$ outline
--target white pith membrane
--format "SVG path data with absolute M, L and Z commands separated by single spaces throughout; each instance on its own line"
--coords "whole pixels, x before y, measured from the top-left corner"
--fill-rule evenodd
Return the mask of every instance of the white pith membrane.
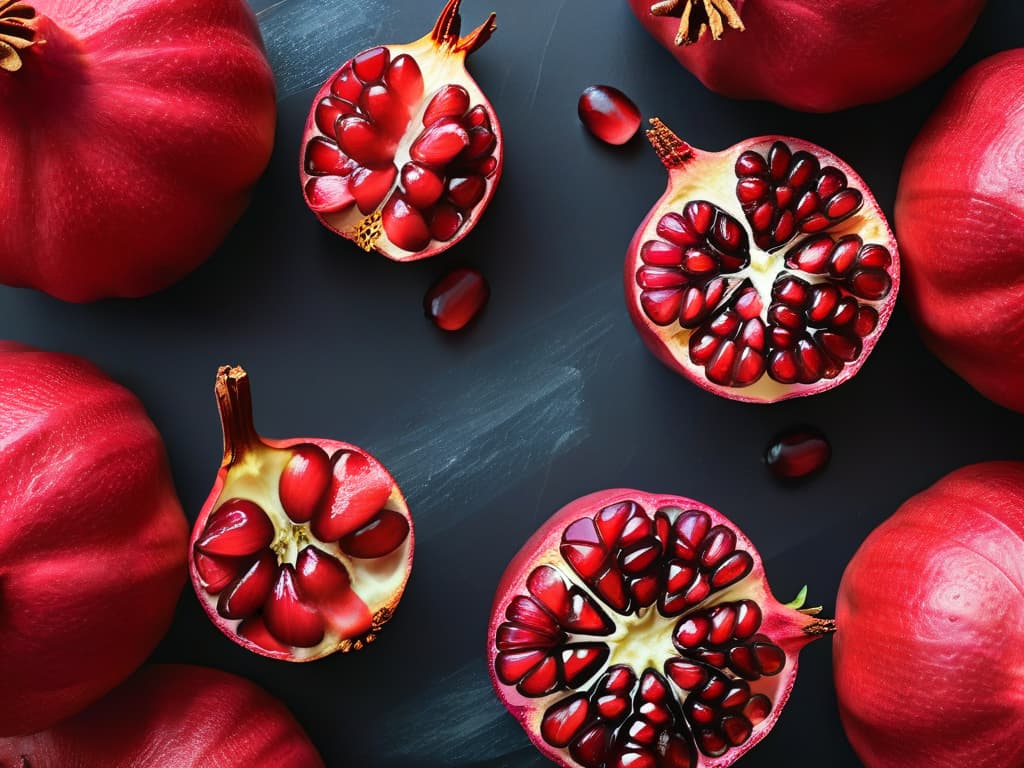
M 489 653 L 495 678 L 510 709 L 519 714 L 530 736 L 545 753 L 563 765 L 590 768 L 721 768 L 731 764 L 770 730 L 795 680 L 797 650 L 815 637 L 833 631 L 833 623 L 777 603 L 767 590 L 759 557 L 723 517 L 706 508 L 672 504 L 644 507 L 637 500 L 623 499 L 565 525 L 558 551 L 548 546 L 523 572 L 494 611 L 505 620 L 497 628 Z M 630 561 L 637 566 L 620 582 L 629 602 L 614 609 L 606 598 L 618 589 L 607 587 L 628 571 Z
M 634 320 L 644 325 L 687 376 L 704 387 L 738 400 L 769 402 L 818 391 L 840 383 L 856 373 L 879 338 L 891 313 L 899 283 L 899 262 L 895 239 L 865 184 L 838 159 L 815 145 L 790 139 L 781 140 L 793 158 L 812 155 L 821 171 L 832 168 L 840 172 L 844 180 L 840 190 L 854 190 L 862 199 L 855 212 L 821 225 L 812 232 L 801 232 L 798 219 L 792 235 L 761 248 L 755 241 L 752 204 L 747 211 L 738 196 L 738 185 L 751 176 L 740 177 L 735 166 L 742 153 L 752 151 L 767 161 L 771 150 L 780 139 L 755 140 L 717 154 L 693 150 L 656 119 L 648 135 L 669 171 L 669 188 L 634 237 L 628 264 L 630 298 L 635 307 Z M 729 217 L 742 232 L 742 246 L 726 256 L 747 253 L 750 262 L 736 269 L 722 263 L 709 232 L 697 247 L 717 260 L 708 273 L 690 273 L 684 265 L 651 264 L 644 251 L 646 244 L 672 245 L 657 229 L 667 215 L 686 216 L 694 203 L 709 203 Z M 795 277 L 810 287 L 804 304 L 792 304 L 790 317 L 797 316 L 803 322 L 790 330 L 790 347 L 775 344 L 772 330 L 781 325 L 770 317 L 774 305 L 787 303 L 772 293 L 785 276 Z M 843 271 L 832 271 L 831 260 L 814 272 L 786 264 L 802 247 L 830 237 L 834 246 L 848 236 L 858 237 L 839 250 L 858 254 L 854 262 L 845 263 Z M 683 311 L 671 312 L 672 301 L 685 303 L 687 290 L 703 290 L 718 277 L 724 278 L 724 292 L 710 292 L 710 308 L 683 324 Z M 693 344 L 710 336 L 733 341 L 733 363 L 716 367 L 717 379 L 710 374 L 722 342 L 696 361 Z M 873 298 L 855 293 L 849 278 L 859 271 L 873 277 L 883 272 L 889 287 Z M 764 351 L 751 348 L 746 362 L 757 377 L 737 377 L 748 323 L 759 327 Z M 808 311 L 822 286 L 835 297 L 833 312 L 812 319 Z M 797 374 L 779 379 L 772 365 L 773 354 L 792 355 Z M 804 193 L 812 191 L 822 174 L 818 171 L 805 186 L 790 190 L 791 202 L 774 211 L 793 210 Z M 759 302 L 752 300 L 749 318 L 736 311 L 734 304 L 749 286 L 756 291 Z M 801 354 L 821 357 L 820 373 L 812 365 L 804 369 Z M 889 258 L 885 267 L 862 267 L 860 259 Z M 835 347 L 845 347 L 842 357 L 830 351 L 821 340 L 823 334 Z M 767 175 L 772 201 L 780 184 Z M 673 280 L 684 283 L 677 288 L 660 288 Z M 853 317 L 848 322 L 833 322 L 838 317 Z M 718 225 L 720 214 L 715 212 L 713 228 Z M 733 309 L 732 321 L 723 316 Z M 755 357 L 762 360 L 759 374 Z
M 335 148 L 342 143 L 337 136 L 323 130 L 316 119 L 318 106 L 324 99 L 334 96 L 332 89 L 340 74 L 351 69 L 353 62 L 369 51 L 356 55 L 326 82 L 314 100 L 314 107 L 307 122 L 300 173 L 307 203 L 327 227 L 358 244 L 367 251 L 373 249 L 394 260 L 408 261 L 434 254 L 449 247 L 468 233 L 493 196 L 501 172 L 503 143 L 497 117 L 483 93 L 465 68 L 466 57 L 489 37 L 494 28 L 493 16 L 479 28 L 459 39 L 459 0 L 449 0 L 433 33 L 411 44 L 382 46 L 368 51 L 387 49 L 390 67 L 399 57 L 408 56 L 414 61 L 422 78 L 423 94 L 405 106 L 411 110 L 389 164 L 380 163 L 370 166 L 378 170 L 395 169 L 395 178 L 376 206 L 363 210 L 353 201 L 341 207 L 320 204 L 313 193 L 314 185 L 325 182 L 337 189 L 351 181 L 358 171 L 343 174 L 310 173 L 309 146 L 325 141 Z M 467 110 L 451 117 L 469 131 L 488 131 L 494 139 L 482 154 L 471 144 L 448 163 L 431 165 L 422 161 L 443 180 L 445 190 L 436 203 L 421 207 L 411 206 L 422 213 L 431 236 L 423 243 L 394 242 L 389 235 L 389 218 L 386 209 L 393 196 L 408 199 L 401 172 L 413 159 L 410 149 L 437 121 L 425 126 L 424 119 L 436 95 L 452 86 L 463 88 L 469 97 Z M 450 193 L 448 186 L 453 179 L 470 179 L 472 186 L 482 181 L 483 192 L 461 199 Z M 389 69 L 380 79 L 364 84 L 364 90 L 381 83 L 394 92 L 388 81 Z M 355 112 L 377 125 L 357 103 Z M 340 163 L 347 157 L 339 147 Z M 343 116 L 335 124 L 336 128 L 345 120 Z
M 339 651 L 357 650 L 375 639 L 377 631 L 391 618 L 409 577 L 412 541 L 410 513 L 400 489 L 383 467 L 367 454 L 347 444 L 324 441 L 294 441 L 293 447 L 277 447 L 238 433 L 238 427 L 252 420 L 236 410 L 233 421 L 225 418 L 225 463 L 223 481 L 216 499 L 208 506 L 210 513 L 197 519 L 190 551 L 196 590 L 211 618 L 233 639 L 264 655 L 298 661 L 308 661 Z M 388 480 L 388 495 L 370 522 L 335 538 L 319 539 L 312 529 L 318 517 L 306 522 L 296 522 L 289 517 L 281 500 L 280 481 L 297 447 L 306 450 L 319 447 L 330 460 L 338 456 L 336 476 L 345 477 L 346 463 L 365 461 Z M 294 592 L 303 606 L 318 615 L 324 632 L 321 641 L 303 647 L 292 645 L 277 638 L 263 619 L 274 589 L 242 618 L 228 618 L 219 608 L 219 600 L 237 586 L 237 579 L 223 586 L 212 584 L 203 575 L 228 571 L 241 577 L 261 558 L 272 552 L 274 564 L 272 585 L 276 585 L 283 566 L 295 566 L 306 549 L 333 558 L 346 572 L 349 584 L 328 598 L 304 593 L 301 581 L 293 575 Z M 236 556 L 212 555 L 201 547 L 206 535 L 217 527 L 212 524 L 219 510 L 237 507 L 236 500 L 253 503 L 273 528 L 271 543 Z M 408 522 L 402 540 L 394 549 L 378 557 L 356 557 L 348 551 L 347 537 L 365 530 L 380 519 L 380 515 L 394 512 Z M 344 484 L 336 492 L 326 489 L 320 509 L 329 509 L 332 496 L 353 495 L 360 489 Z M 244 371 L 222 369 L 220 376 L 245 377 Z M 259 638 L 268 635 L 279 647 L 261 645 Z M 245 526 L 236 524 L 225 530 L 228 536 L 238 533 Z M 232 395 L 234 405 L 247 402 L 247 393 L 240 399 Z M 243 624 L 256 627 L 256 633 L 242 631 Z

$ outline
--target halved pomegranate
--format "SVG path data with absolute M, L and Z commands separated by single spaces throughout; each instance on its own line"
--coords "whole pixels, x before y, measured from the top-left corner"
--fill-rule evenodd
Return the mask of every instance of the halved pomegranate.
M 491 678 L 498 695 L 541 751 L 561 766 L 592 768 L 725 768 L 771 731 L 795 682 L 798 653 L 807 643 L 834 630 L 834 622 L 812 617 L 818 611 L 779 604 L 769 590 L 759 556 L 750 541 L 732 523 L 710 507 L 686 498 L 619 489 L 590 494 L 564 507 L 532 536 L 508 567 L 499 585 L 490 620 L 488 653 Z
M 368 251 L 373 249 L 398 262 L 422 259 L 444 251 L 467 235 L 490 202 L 501 174 L 503 143 L 497 116 L 482 91 L 465 69 L 465 58 L 483 45 L 495 30 L 494 14 L 470 34 L 460 38 L 459 0 L 449 0 L 430 34 L 411 44 L 374 47 L 355 56 L 330 77 L 318 93 L 306 124 L 299 172 L 307 204 L 327 227 Z
M 793 138 L 757 137 L 715 154 L 693 149 L 655 118 L 647 135 L 669 173 L 668 188 L 636 232 L 626 257 L 625 278 L 628 309 L 644 341 L 665 364 L 709 391 L 740 401 L 769 402 L 826 391 L 855 375 L 881 335 L 895 304 L 899 283 L 899 262 L 896 242 L 884 216 L 864 182 L 845 163 L 818 146 Z
M 360 650 L 392 616 L 404 590 L 414 557 L 412 520 L 403 495 L 389 472 L 369 454 L 349 443 L 320 439 L 265 440 L 254 430 L 249 382 L 244 369 L 224 366 L 217 373 L 216 392 L 224 434 L 224 458 L 214 486 L 193 528 L 189 557 L 192 580 L 197 594 L 211 620 L 231 639 L 251 651 L 277 659 L 306 662 L 339 651 Z

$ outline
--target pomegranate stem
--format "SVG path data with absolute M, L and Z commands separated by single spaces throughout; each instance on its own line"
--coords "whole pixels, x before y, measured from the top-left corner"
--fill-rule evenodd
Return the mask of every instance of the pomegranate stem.
M 694 156 L 694 149 L 675 134 L 660 118 L 655 117 L 650 119 L 651 128 L 644 132 L 662 163 L 668 169 L 679 167 Z
M 459 11 L 461 0 L 449 0 L 442 11 L 430 35 L 431 39 L 437 45 L 457 53 L 463 53 L 467 56 L 484 45 L 496 29 L 495 20 L 496 14 L 492 12 L 484 23 L 465 36 L 460 38 L 461 22 Z
M 224 456 L 222 462 L 222 468 L 232 464 L 247 449 L 261 442 L 253 424 L 251 391 L 247 373 L 239 366 L 220 366 L 214 388 L 221 420 L 224 444 Z
M 38 28 L 39 17 L 34 8 L 21 0 L 0 0 L 0 70 L 15 72 L 21 69 L 23 62 L 23 51 L 28 49 L 39 43 Z
M 679 27 L 674 42 L 677 46 L 693 44 L 699 40 L 709 28 L 714 40 L 720 40 L 726 26 L 741 31 L 745 28 L 732 0 L 659 0 L 651 5 L 650 11 L 653 16 L 674 16 L 678 13 L 680 17 Z

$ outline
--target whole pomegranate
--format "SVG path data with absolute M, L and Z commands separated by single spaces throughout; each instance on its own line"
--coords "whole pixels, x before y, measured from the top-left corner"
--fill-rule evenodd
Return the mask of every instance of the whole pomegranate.
M 0 739 L 0 767 L 19 768 L 209 768 L 323 768 L 323 761 L 298 722 L 284 706 L 260 688 L 246 680 L 217 670 L 185 665 L 156 665 L 143 668 L 116 690 L 80 714 L 42 732 L 19 738 Z
M 194 590 L 212 622 L 233 641 L 257 654 L 288 661 L 310 661 L 333 653 L 362 649 L 394 614 L 411 572 L 414 547 L 412 520 L 402 492 L 386 468 L 368 453 L 351 444 L 319 438 L 265 440 L 254 429 L 249 375 L 241 368 L 224 366 L 219 369 L 215 386 L 224 439 L 224 456 L 213 487 L 195 523 L 188 552 Z
M 276 112 L 273 81 L 254 18 L 245 0 L 122 0 L 99 3 L 83 0 L 0 0 L 0 233 L 0 283 L 38 288 L 60 299 L 79 302 L 108 297 L 137 297 L 157 291 L 177 281 L 207 258 L 238 219 L 247 204 L 250 189 L 267 164 L 273 144 Z
M 768 587 L 762 563 L 751 542 L 725 516 L 688 498 L 621 489 L 599 492 L 576 500 L 559 511 L 530 538 L 505 571 L 497 590 L 489 626 L 488 656 L 494 689 L 543 755 L 567 768 L 721 768 L 731 765 L 771 731 L 795 683 L 798 654 L 807 643 L 833 630 L 832 621 L 812 618 L 818 610 L 777 603 Z
M 896 96 L 928 77 L 945 64 L 962 45 L 985 4 L 985 0 L 913 0 L 898 2 L 891 0 L 627 0 L 634 13 L 651 34 L 709 89 L 733 98 L 764 99 L 801 111 L 828 112 Z
M 325 226 L 368 251 L 374 250 L 395 261 L 414 261 L 444 252 L 471 231 L 493 197 L 502 172 L 503 140 L 496 112 L 465 67 L 466 58 L 489 40 L 495 28 L 493 12 L 478 28 L 461 37 L 460 0 L 448 0 L 429 35 L 406 45 L 380 45 L 361 52 L 342 65 L 324 84 L 315 97 L 305 128 L 299 174 L 307 204 Z
M 624 277 L 628 310 L 642 338 L 661 361 L 702 388 L 726 397 L 747 402 L 771 402 L 825 391 L 855 376 L 880 337 L 895 304 L 900 278 L 897 246 L 884 216 L 863 180 L 844 162 L 821 147 L 789 137 L 756 137 L 715 154 L 690 147 L 656 118 L 647 135 L 669 173 L 667 189 L 638 228 L 627 253 Z
M 841 582 L 837 606 L 837 632 L 834 645 L 834 671 L 841 717 L 852 745 L 867 768 L 1007 768 L 1024 765 L 1024 654 L 1018 641 L 1024 631 L 1024 463 L 1000 462 L 969 466 L 952 473 L 910 500 L 866 539 L 849 564 Z
M 0 736 L 38 731 L 82 709 L 121 682 L 141 664 L 168 628 L 184 580 L 187 527 L 173 485 L 161 437 L 136 398 L 85 360 L 2 341 L 0 351 L 0 529 Z
M 906 264 L 908 305 L 927 343 L 937 356 L 985 396 L 1007 407 L 1024 413 L 1024 282 L 1024 172 L 1024 47 L 1000 53 L 974 66 L 952 88 L 911 147 L 902 172 L 895 207 L 895 221 Z

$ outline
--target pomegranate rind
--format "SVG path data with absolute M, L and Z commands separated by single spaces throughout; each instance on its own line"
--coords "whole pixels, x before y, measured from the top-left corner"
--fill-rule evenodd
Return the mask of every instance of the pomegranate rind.
M 223 502 L 236 495 L 234 490 L 224 490 L 228 484 L 228 471 L 222 467 L 195 523 L 189 544 L 189 570 L 196 595 L 212 623 L 234 642 L 253 653 L 279 660 L 298 662 L 312 661 L 335 653 L 361 649 L 375 638 L 378 631 L 393 615 L 402 598 L 411 573 L 415 547 L 415 538 L 413 520 L 403 493 L 386 468 L 379 466 L 392 482 L 391 492 L 383 507 L 402 515 L 409 524 L 408 535 L 398 549 L 366 568 L 351 566 L 352 559 L 341 550 L 337 543 L 313 542 L 318 548 L 340 560 L 348 568 L 354 594 L 363 599 L 369 591 L 374 597 L 363 600 L 372 617 L 371 625 L 367 632 L 358 636 L 346 637 L 336 632 L 328 632 L 322 641 L 310 648 L 293 648 L 282 643 L 278 648 L 267 647 L 242 636 L 238 631 L 243 621 L 224 618 L 217 610 L 218 595 L 207 594 L 195 560 L 195 544 L 204 534 L 208 518 Z M 289 449 L 304 444 L 317 445 L 330 456 L 340 452 L 349 452 L 363 456 L 375 464 L 380 464 L 363 449 L 349 443 L 318 438 L 301 438 L 282 440 L 260 438 L 267 453 L 262 460 L 267 476 L 256 479 L 256 488 L 261 499 L 276 497 L 278 479 L 292 453 Z M 370 586 L 378 578 L 389 578 L 390 588 L 383 592 Z M 259 632 L 267 632 L 259 621 Z M 282 508 L 278 514 L 287 516 Z
M 668 161 L 668 183 L 665 191 L 636 230 L 628 248 L 624 266 L 624 285 L 628 312 L 643 341 L 662 363 L 708 392 L 741 402 L 769 403 L 820 393 L 836 387 L 856 375 L 881 337 L 895 306 L 900 284 L 900 257 L 896 240 L 885 217 L 864 180 L 843 161 L 827 150 L 812 143 L 788 137 L 763 136 L 754 138 L 717 153 L 712 153 L 686 147 L 691 154 L 673 165 Z M 741 153 L 750 149 L 766 156 L 770 147 L 781 140 L 794 152 L 805 151 L 818 158 L 822 167 L 831 165 L 843 170 L 850 188 L 858 189 L 864 197 L 859 212 L 823 232 L 836 237 L 847 233 L 860 235 L 865 243 L 883 244 L 893 259 L 888 271 L 892 286 L 882 301 L 869 303 L 879 312 L 876 328 L 862 340 L 862 351 L 855 361 L 846 364 L 834 379 L 822 379 L 812 384 L 781 384 L 764 373 L 757 382 L 744 388 L 716 384 L 708 379 L 702 366 L 693 363 L 689 357 L 688 342 L 693 332 L 677 325 L 659 326 L 644 311 L 640 299 L 642 290 L 637 283 L 637 273 L 642 264 L 641 249 L 646 241 L 663 239 L 656 232 L 658 222 L 667 212 L 679 212 L 691 200 L 710 200 L 748 228 L 747 218 L 735 193 L 736 177 L 733 167 Z M 814 235 L 798 235 L 774 253 L 783 254 Z M 766 307 L 771 298 L 761 291 L 761 297 Z M 788 270 L 783 265 L 775 275 Z
M 0 739 L 0 766 L 102 766 L 106 768 L 136 768 L 154 765 L 155 758 L 161 766 L 239 768 L 270 766 L 277 768 L 323 768 L 324 763 L 305 732 L 285 706 L 250 681 L 218 670 L 186 665 L 153 665 L 142 669 L 122 685 L 88 709 L 46 731 L 20 738 Z
M 4 479 L 0 493 L 0 684 L 0 737 L 38 731 L 85 708 L 127 678 L 144 662 L 170 626 L 185 578 L 185 546 L 189 528 L 176 494 L 162 438 L 136 397 L 82 358 L 39 350 L 13 342 L 0 341 L 0 471 Z
M 787 107 L 806 112 L 831 112 L 862 104 L 886 100 L 909 89 L 943 67 L 962 46 L 985 4 L 985 0 L 948 0 L 940 4 L 929 2 L 892 3 L 886 0 L 787 0 L 781 4 L 756 0 L 731 0 L 745 27 L 744 31 L 726 29 L 718 41 L 706 32 L 701 39 L 690 45 L 675 45 L 680 16 L 653 16 L 650 8 L 658 0 L 629 0 L 629 5 L 640 22 L 672 55 L 710 90 L 732 98 L 770 100 Z
M 905 257 L 907 305 L 927 345 L 940 359 L 986 397 L 1003 406 L 1024 413 L 1024 274 L 1024 179 L 1019 170 L 1024 151 L 1024 48 L 1002 52 L 976 65 L 956 82 L 915 140 L 904 163 L 895 204 L 895 223 Z
M 442 253 L 458 243 L 473 230 L 494 196 L 502 174 L 504 155 L 504 141 L 498 116 L 483 91 L 466 69 L 466 58 L 489 37 L 489 31 L 480 37 L 477 44 L 466 46 L 456 37 L 454 42 L 438 43 L 434 36 L 444 34 L 437 29 L 410 44 L 374 46 L 388 49 L 391 62 L 406 53 L 419 65 L 426 88 L 417 110 L 412 113 L 393 160 L 399 174 L 384 200 L 369 215 L 363 216 L 349 207 L 340 212 L 326 210 L 315 200 L 310 198 L 307 186 L 312 179 L 318 178 L 307 173 L 305 163 L 307 145 L 316 138 L 335 140 L 321 131 L 316 120 L 316 105 L 332 94 L 332 84 L 341 72 L 366 51 L 356 54 L 329 77 L 317 93 L 305 126 L 299 161 L 299 173 L 305 200 L 320 222 L 334 233 L 354 242 L 367 251 L 373 250 L 394 261 L 403 262 L 417 261 Z M 453 237 L 443 241 L 431 238 L 425 247 L 411 251 L 397 245 L 390 240 L 377 217 L 384 210 L 401 180 L 401 168 L 409 159 L 409 150 L 415 140 L 425 130 L 421 120 L 432 97 L 446 85 L 462 86 L 468 92 L 470 108 L 482 107 L 485 111 L 496 142 L 490 155 L 495 161 L 495 169 L 484 177 L 484 191 L 480 200 L 466 212 L 466 217 Z M 449 0 L 437 24 L 457 13 L 460 0 Z M 485 23 L 493 28 L 492 19 Z M 475 32 L 462 39 L 472 38 Z
M 1015 766 L 1024 764 L 1024 657 L 1019 644 L 1024 625 L 1024 462 L 994 462 L 968 466 L 953 472 L 910 499 L 869 535 L 847 566 L 839 587 L 833 663 L 839 710 L 848 739 L 867 768 L 959 768 L 963 766 Z
M 772 712 L 756 726 L 747 741 L 718 758 L 711 758 L 700 753 L 697 765 L 703 768 L 727 768 L 753 747 L 771 731 L 782 711 L 796 681 L 799 650 L 818 636 L 801 630 L 814 622 L 806 614 L 777 602 L 767 584 L 762 562 L 752 543 L 733 523 L 711 507 L 686 497 L 650 493 L 629 489 L 613 489 L 596 492 L 579 498 L 560 509 L 531 536 L 511 561 L 500 579 L 492 606 L 488 632 L 488 671 L 496 695 L 520 724 L 539 751 L 562 768 L 582 768 L 566 750 L 549 745 L 541 735 L 541 722 L 548 707 L 568 695 L 569 691 L 561 690 L 547 696 L 533 698 L 524 696 L 514 687 L 503 683 L 496 674 L 498 628 L 506 621 L 506 610 L 514 598 L 528 593 L 526 580 L 536 567 L 544 565 L 554 566 L 573 583 L 594 595 L 574 574 L 559 552 L 563 534 L 570 523 L 623 501 L 634 501 L 651 516 L 658 509 L 666 507 L 703 511 L 709 515 L 713 525 L 725 525 L 736 534 L 736 549 L 747 552 L 753 560 L 753 568 L 745 578 L 714 595 L 715 601 L 732 597 L 752 599 L 763 609 L 762 630 L 787 656 L 785 669 L 772 679 Z M 594 598 L 609 614 L 613 611 L 599 598 Z M 585 684 L 577 690 L 587 690 Z

